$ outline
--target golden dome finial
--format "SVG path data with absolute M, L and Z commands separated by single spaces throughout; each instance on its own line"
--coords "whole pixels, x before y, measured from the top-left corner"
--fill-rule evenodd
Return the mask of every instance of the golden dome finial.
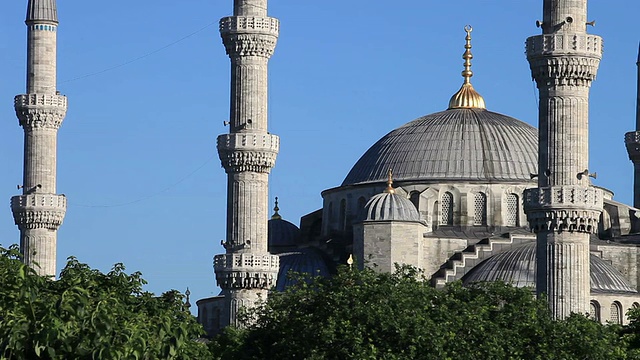
M 386 193 L 390 193 L 391 194 L 395 193 L 395 190 L 392 185 L 393 183 L 393 176 L 392 169 L 389 169 L 388 172 L 387 188 L 383 191 Z
M 278 206 L 278 197 L 275 197 L 275 202 L 274 213 L 271 218 L 271 219 L 275 220 L 280 219 L 282 219 L 281 215 L 277 212 L 280 210 Z
M 476 92 L 472 85 L 470 80 L 473 75 L 473 71 L 471 69 L 471 60 L 473 59 L 471 40 L 471 33 L 473 29 L 470 25 L 466 25 L 464 28 L 466 35 L 465 51 L 462 57 L 465 60 L 464 65 L 465 69 L 461 72 L 464 79 L 464 83 L 458 92 L 452 96 L 449 105 L 449 109 L 472 108 L 484 109 L 486 108 L 484 100 L 481 95 Z

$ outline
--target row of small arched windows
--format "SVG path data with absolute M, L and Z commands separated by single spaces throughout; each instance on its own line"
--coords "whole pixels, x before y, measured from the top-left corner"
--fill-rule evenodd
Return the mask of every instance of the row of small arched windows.
M 435 201 L 435 208 L 438 213 L 435 220 L 437 225 L 449 226 L 454 225 L 454 195 L 450 192 L 444 192 L 441 197 L 441 201 Z M 487 225 L 487 194 L 480 192 L 474 194 L 473 225 L 480 226 Z M 519 195 L 511 193 L 506 196 L 506 209 L 505 226 L 515 227 L 520 226 L 519 219 Z M 337 228 L 343 230 L 347 229 L 347 203 L 345 199 L 341 199 L 337 221 Z M 410 200 L 419 211 L 419 203 L 420 193 L 413 191 L 410 195 Z M 334 216 L 333 202 L 329 202 L 329 218 L 332 223 L 335 221 Z M 366 198 L 362 197 L 358 199 L 358 208 L 362 210 L 365 206 L 366 202 Z
M 610 316 L 608 320 L 610 323 L 617 324 L 622 324 L 623 317 L 623 311 L 621 303 L 615 300 L 610 306 Z M 592 300 L 590 303 L 590 317 L 598 322 L 602 322 L 601 315 L 601 307 L 598 301 Z M 632 306 L 636 308 L 640 307 L 640 303 L 634 302 Z
M 454 198 L 452 192 L 446 192 L 441 196 L 439 225 L 454 225 Z M 487 197 L 485 193 L 479 192 L 474 195 L 474 201 L 473 224 L 478 226 L 487 225 Z M 510 226 L 514 227 L 519 226 L 519 197 L 515 194 L 508 194 L 506 198 L 506 221 L 505 226 Z
M 51 31 L 56 31 L 57 27 L 56 26 L 48 25 L 32 25 L 31 28 L 32 30 Z

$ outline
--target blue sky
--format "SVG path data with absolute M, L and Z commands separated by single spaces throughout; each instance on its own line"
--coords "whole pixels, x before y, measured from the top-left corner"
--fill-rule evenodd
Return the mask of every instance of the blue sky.
M 222 125 L 229 112 L 229 63 L 217 31 L 217 20 L 232 13 L 232 0 L 120 0 L 100 1 L 59 0 L 58 89 L 69 98 L 69 111 L 58 137 L 58 192 L 68 195 L 69 205 L 65 221 L 59 232 L 58 267 L 71 255 L 102 271 L 121 261 L 129 271 L 142 271 L 149 284 L 146 289 L 157 293 L 173 288 L 183 291 L 189 285 L 193 300 L 217 294 L 211 257 L 224 251 L 219 244 L 225 235 L 226 178 L 215 151 L 215 137 L 229 130 Z M 488 108 L 537 126 L 537 96 L 524 54 L 524 40 L 539 33 L 534 22 L 542 17 L 542 0 L 460 0 L 456 1 L 406 0 L 401 2 L 366 0 L 282 0 L 269 3 L 270 15 L 281 19 L 281 36 L 270 66 L 269 130 L 281 137 L 281 151 L 270 179 L 271 197 L 279 196 L 282 216 L 297 224 L 301 216 L 322 207 L 320 191 L 338 186 L 363 152 L 384 134 L 415 118 L 445 109 L 450 97 L 460 87 L 465 24 L 473 25 L 473 85 L 485 98 Z M 637 24 L 640 2 L 625 0 L 591 1 L 589 17 L 598 23 L 588 31 L 604 37 L 605 55 L 591 93 L 591 171 L 599 173 L 595 184 L 615 191 L 617 201 L 632 203 L 632 167 L 624 149 L 623 135 L 635 127 L 636 59 L 640 37 Z M 13 110 L 13 96 L 25 92 L 26 30 L 24 20 L 26 1 L 10 0 L 0 4 L 0 199 L 7 201 L 0 209 L 0 244 L 17 243 L 18 233 L 8 204 L 22 180 L 22 133 Z

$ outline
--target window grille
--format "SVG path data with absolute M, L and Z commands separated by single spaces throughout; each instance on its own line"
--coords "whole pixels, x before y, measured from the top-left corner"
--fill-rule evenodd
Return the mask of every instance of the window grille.
M 474 215 L 474 225 L 487 225 L 487 196 L 483 193 L 475 193 L 474 210 L 475 208 Z
M 611 304 L 610 315 L 610 319 L 611 323 L 617 324 L 621 324 L 622 323 L 621 318 L 621 307 L 620 303 L 616 302 L 615 302 Z
M 515 194 L 509 194 L 506 199 L 506 205 L 507 209 L 506 218 L 506 226 L 510 226 L 512 227 L 519 226 L 519 197 Z
M 441 210 L 441 214 L 440 225 L 453 225 L 453 196 L 451 192 L 446 192 L 442 195 Z

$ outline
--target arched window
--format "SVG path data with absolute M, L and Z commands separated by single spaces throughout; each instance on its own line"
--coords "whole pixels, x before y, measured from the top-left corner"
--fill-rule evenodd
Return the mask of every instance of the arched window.
M 622 324 L 622 307 L 620 303 L 616 301 L 611 304 L 610 313 L 610 322 L 614 324 Z
M 442 196 L 441 203 L 440 225 L 453 225 L 453 215 L 454 209 L 453 194 L 450 192 L 445 192 Z
M 632 305 L 633 308 L 636 309 L 640 307 L 640 304 L 638 302 L 634 302 Z
M 474 225 L 487 225 L 487 196 L 483 193 L 476 193 L 474 200 Z
M 344 200 L 343 198 L 340 203 L 339 223 L 339 228 L 344 231 L 346 228 L 347 223 L 346 218 L 346 207 L 347 207 L 345 198 Z
M 357 208 L 358 220 L 362 220 L 366 219 L 367 215 L 365 211 L 365 210 L 366 203 L 367 201 L 365 197 L 360 197 L 357 202 Z
M 590 303 L 590 313 L 589 315 L 592 320 L 599 322 L 601 321 L 600 316 L 600 306 L 598 302 L 594 300 L 593 299 Z
M 419 211 L 419 206 L 420 194 L 418 191 L 414 191 L 410 193 L 410 200 L 418 211 Z
M 506 226 L 514 227 L 519 226 L 519 199 L 518 195 L 514 194 L 508 194 L 506 200 Z
M 333 202 L 329 202 L 328 206 L 327 217 L 328 215 L 327 222 L 327 229 L 330 231 L 336 228 L 335 219 L 334 217 L 335 213 L 333 207 Z

